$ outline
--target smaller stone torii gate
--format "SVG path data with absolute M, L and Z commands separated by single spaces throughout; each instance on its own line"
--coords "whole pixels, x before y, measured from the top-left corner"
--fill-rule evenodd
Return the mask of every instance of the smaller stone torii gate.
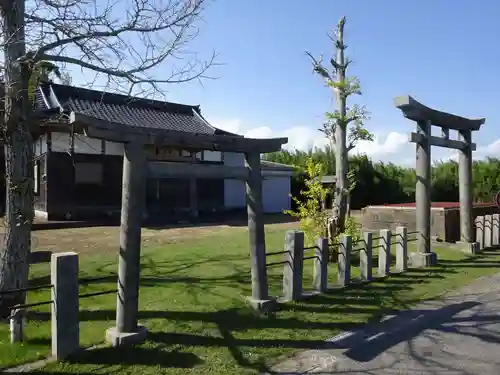
M 75 112 L 70 114 L 70 123 L 80 132 L 89 137 L 124 144 L 123 180 L 121 218 L 116 326 L 109 329 L 106 333 L 107 340 L 115 346 L 143 341 L 147 333 L 146 329 L 138 325 L 138 310 L 140 275 L 141 226 L 145 198 L 146 180 L 148 176 L 175 178 L 189 177 L 238 179 L 246 182 L 246 189 L 251 265 L 252 296 L 247 299 L 255 309 L 266 308 L 275 301 L 269 297 L 266 264 L 264 221 L 262 205 L 262 181 L 260 155 L 280 150 L 282 145 L 287 143 L 287 138 L 261 139 L 250 139 L 239 136 L 195 134 L 137 127 L 133 128 Z M 188 149 L 243 153 L 245 157 L 245 166 L 214 166 L 192 164 L 188 166 L 165 162 L 148 164 L 144 147 L 146 145 L 180 147 Z
M 431 240 L 430 236 L 431 222 L 431 146 L 435 146 L 459 150 L 459 189 L 460 211 L 460 240 L 470 247 L 474 240 L 473 235 L 472 208 L 473 204 L 472 177 L 472 152 L 477 147 L 472 141 L 472 131 L 478 131 L 485 122 L 485 119 L 470 119 L 429 108 L 409 96 L 402 96 L 394 99 L 394 105 L 402 111 L 405 117 L 417 123 L 417 132 L 410 133 L 409 141 L 416 144 L 416 228 L 418 232 L 418 251 L 413 260 L 416 265 L 427 266 L 435 264 L 437 260 L 436 254 L 431 252 Z M 443 130 L 441 137 L 431 135 L 431 125 L 439 127 Z M 457 130 L 459 139 L 454 140 L 449 138 L 449 130 Z

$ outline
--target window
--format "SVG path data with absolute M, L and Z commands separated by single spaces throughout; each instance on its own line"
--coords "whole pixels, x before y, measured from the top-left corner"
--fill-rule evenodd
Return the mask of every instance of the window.
M 217 162 L 221 162 L 222 160 L 222 153 L 218 151 L 210 151 L 207 150 L 203 151 L 203 160 L 206 161 Z
M 101 163 L 89 162 L 76 162 L 75 165 L 75 184 L 103 184 L 103 169 Z

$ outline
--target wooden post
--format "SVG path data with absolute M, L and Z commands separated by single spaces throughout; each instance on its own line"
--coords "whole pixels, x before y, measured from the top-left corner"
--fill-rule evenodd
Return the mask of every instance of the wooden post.
M 472 163 L 471 130 L 464 130 L 459 132 L 461 140 L 468 145 L 463 149 L 459 150 L 459 189 L 460 211 L 460 241 L 468 243 L 473 242 L 473 229 L 472 214 L 473 202 L 472 179 Z
M 408 267 L 408 256 L 407 233 L 407 228 L 401 226 L 396 228 L 396 270 L 399 272 L 403 272 L 407 271 Z
M 144 327 L 139 326 L 137 321 L 138 317 L 139 288 L 140 278 L 141 225 L 145 200 L 146 178 L 146 156 L 142 143 L 129 143 L 124 145 L 125 150 L 123 168 L 122 202 L 121 215 L 120 243 L 119 258 L 116 326 L 107 330 L 106 339 L 115 346 L 137 343 L 143 341 L 147 333 Z
M 262 204 L 262 180 L 260 156 L 259 152 L 245 153 L 245 163 L 248 170 L 248 178 L 246 182 L 246 194 L 248 218 L 248 227 L 251 261 L 252 289 L 252 297 L 247 299 L 253 307 L 258 310 L 268 310 L 272 301 L 269 297 L 268 290 L 268 281 L 266 265 L 266 252 L 263 211 Z
M 51 265 L 51 282 L 53 286 L 51 294 L 52 300 L 51 327 L 52 355 L 58 360 L 62 360 L 75 353 L 79 348 L 79 292 L 78 275 L 79 271 L 78 262 L 78 254 L 73 252 L 68 252 L 64 253 L 56 253 L 52 254 Z
M 315 291 L 322 293 L 327 292 L 328 288 L 328 267 L 329 253 L 328 238 L 322 237 L 317 240 L 315 251 L 314 270 L 313 287 Z
M 360 253 L 360 265 L 361 277 L 363 280 L 370 281 L 372 280 L 373 254 L 373 232 L 364 232 L 363 236 L 364 238 L 364 242 L 365 248 Z
M 283 277 L 283 291 L 285 300 L 292 301 L 298 301 L 302 297 L 303 281 L 304 245 L 304 233 L 300 231 L 292 231 L 287 232 L 285 236 L 285 261 Z
M 352 239 L 352 237 L 348 235 L 342 235 L 340 241 L 338 257 L 338 281 L 339 285 L 344 287 L 348 285 L 350 281 L 351 263 Z
M 379 246 L 378 269 L 378 275 L 382 277 L 389 275 L 390 271 L 391 251 L 391 230 L 385 229 L 380 231 L 380 238 L 381 238 Z

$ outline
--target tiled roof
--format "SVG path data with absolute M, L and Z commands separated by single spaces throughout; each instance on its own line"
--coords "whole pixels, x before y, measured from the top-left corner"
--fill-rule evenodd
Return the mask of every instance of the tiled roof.
M 216 134 L 225 135 L 235 135 L 211 126 L 203 117 L 200 112 L 199 106 L 193 106 L 134 97 L 51 83 L 47 83 L 40 86 L 37 95 L 37 104 L 40 109 L 61 108 L 66 112 L 75 112 L 95 117 L 104 120 L 122 124 L 125 126 L 150 128 L 210 135 Z

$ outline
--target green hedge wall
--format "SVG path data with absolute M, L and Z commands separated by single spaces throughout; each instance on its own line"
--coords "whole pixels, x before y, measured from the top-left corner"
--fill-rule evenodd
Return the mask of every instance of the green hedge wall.
M 350 167 L 356 171 L 357 185 L 351 197 L 352 208 L 357 209 L 370 205 L 411 202 L 415 201 L 415 189 L 416 177 L 414 169 L 399 166 L 392 163 L 373 162 L 367 156 L 352 156 L 349 161 Z M 306 152 L 300 151 L 282 151 L 264 155 L 265 160 L 297 166 L 297 171 L 292 180 L 292 194 L 297 197 L 303 187 L 304 175 L 301 169 L 305 164 L 306 159 L 310 157 L 323 164 L 325 175 L 335 175 L 335 159 L 332 150 L 327 149 L 312 149 Z M 484 160 L 476 160 L 473 164 L 473 189 L 475 202 L 491 202 L 496 194 L 500 189 L 500 158 L 488 158 Z M 432 201 L 458 201 L 459 197 L 458 184 L 458 165 L 455 161 L 435 162 L 432 168 Z

